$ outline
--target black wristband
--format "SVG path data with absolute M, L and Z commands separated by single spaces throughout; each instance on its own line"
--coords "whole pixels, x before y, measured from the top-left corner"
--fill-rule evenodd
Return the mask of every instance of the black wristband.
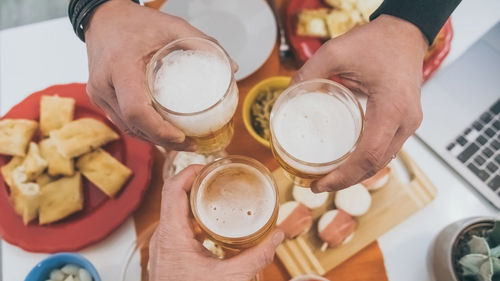
M 85 43 L 85 37 L 84 33 L 87 22 L 95 9 L 102 4 L 109 0 L 71 0 L 68 7 L 68 15 L 74 31 L 77 36 Z M 139 4 L 139 0 L 131 0 L 134 2 Z
M 391 15 L 406 20 L 418 27 L 427 39 L 430 45 L 438 33 L 455 8 L 457 7 L 461 0 L 384 0 L 380 7 L 370 16 L 371 21 L 382 14 Z

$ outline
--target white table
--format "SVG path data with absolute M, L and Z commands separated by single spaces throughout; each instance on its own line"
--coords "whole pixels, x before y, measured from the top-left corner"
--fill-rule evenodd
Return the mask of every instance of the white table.
M 435 236 L 445 225 L 461 218 L 478 215 L 499 215 L 499 211 L 492 207 L 464 181 L 414 137 L 405 144 L 405 148 L 438 188 L 439 194 L 431 204 L 381 237 L 379 241 L 384 257 L 389 279 L 393 281 L 422 281 L 429 280 L 426 265 L 427 249 Z M 54 84 L 74 82 L 85 82 L 88 76 L 85 46 L 74 36 L 67 17 L 37 24 L 0 31 L 0 116 L 30 93 Z M 445 64 L 456 58 L 468 47 L 500 19 L 500 0 L 464 0 L 453 15 L 453 24 L 455 32 L 451 51 Z M 104 280 L 119 280 L 126 252 L 135 239 L 134 223 L 129 219 L 116 231 L 106 239 L 95 245 L 81 251 L 97 268 Z M 2 273 L 0 280 L 7 281 L 22 281 L 32 267 L 47 255 L 29 253 L 2 241 Z

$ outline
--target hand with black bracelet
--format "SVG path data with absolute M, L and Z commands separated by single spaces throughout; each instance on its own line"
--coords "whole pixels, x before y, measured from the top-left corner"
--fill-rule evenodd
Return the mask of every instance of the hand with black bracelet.
M 146 77 L 146 65 L 154 53 L 168 43 L 181 37 L 191 36 L 208 38 L 209 37 L 189 24 L 183 19 L 163 13 L 153 9 L 141 6 L 129 0 L 110 0 L 103 3 L 96 8 L 88 18 L 84 27 L 85 41 L 87 45 L 89 72 L 89 78 L 87 86 L 87 92 L 91 100 L 107 114 L 118 127 L 127 132 L 150 142 L 168 148 L 178 150 L 189 150 L 193 147 L 180 130 L 165 120 L 155 111 L 147 94 Z

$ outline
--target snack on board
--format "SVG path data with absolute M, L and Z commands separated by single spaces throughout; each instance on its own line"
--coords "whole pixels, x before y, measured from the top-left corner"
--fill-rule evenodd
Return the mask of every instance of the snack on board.
M 365 180 L 361 183 L 367 190 L 372 191 L 377 190 L 385 186 L 388 182 L 390 178 L 390 173 L 391 169 L 390 166 L 386 166 L 386 167 L 377 172 L 375 175 Z
M 309 36 L 323 38 L 329 38 L 329 34 L 326 23 L 326 17 L 328 13 L 328 9 L 317 9 L 315 10 L 305 9 L 298 14 L 297 34 L 303 36 Z
M 318 222 L 318 234 L 320 238 L 324 243 L 321 249 L 323 252 L 328 247 L 335 247 L 345 242 L 347 243 L 352 237 L 357 225 L 356 221 L 348 214 L 344 211 L 335 209 L 327 212 L 322 216 Z
M 132 174 L 131 170 L 128 168 L 105 151 L 101 149 L 96 150 L 88 153 L 79 158 L 76 165 L 86 178 L 100 189 L 107 195 L 110 197 L 114 197 L 120 190 L 124 184 Z
M 59 129 L 66 124 L 72 121 L 74 113 L 75 105 L 75 100 L 71 98 L 60 97 L 56 95 L 52 96 L 42 96 L 40 103 L 40 130 L 43 136 L 49 136 L 50 131 Z
M 295 200 L 303 204 L 308 208 L 312 210 L 315 218 L 327 211 L 330 193 L 326 192 L 318 193 L 313 193 L 310 188 L 307 188 L 296 185 L 295 184 L 292 191 L 292 195 Z
M 277 221 L 277 227 L 284 232 L 287 238 L 291 239 L 296 237 L 303 233 L 307 232 L 311 227 L 314 219 L 312 213 L 306 206 L 299 202 L 295 201 L 289 201 L 280 205 L 279 213 Z
M 72 158 L 67 158 L 60 154 L 56 146 L 54 141 L 50 138 L 46 138 L 40 142 L 39 147 L 40 145 L 40 150 L 42 157 L 44 157 L 48 163 L 48 174 L 52 176 L 61 175 L 71 176 L 74 172 L 74 162 Z
M 32 120 L 22 119 L 4 119 L 0 121 L 0 154 L 10 155 L 15 156 L 25 156 L 28 144 L 32 138 L 38 126 L 36 122 Z
M 360 216 L 366 213 L 369 209 L 371 205 L 371 195 L 364 186 L 360 184 L 357 184 L 350 187 L 337 191 L 335 197 L 335 204 L 337 208 L 342 210 L 352 216 Z
M 64 125 L 61 129 L 50 132 L 50 136 L 54 141 L 60 153 L 65 157 L 70 158 L 79 156 L 119 138 L 118 134 L 103 123 L 92 118 L 81 118 Z
M 84 200 L 82 191 L 81 176 L 79 172 L 76 172 L 72 177 L 65 177 L 45 185 L 41 190 L 40 198 L 39 221 L 40 224 L 48 224 L 62 219 L 74 213 L 83 209 L 83 200 Z
M 47 167 L 48 163 L 40 154 L 39 148 L 37 144 L 33 142 L 29 143 L 29 149 L 27 154 L 23 161 L 22 166 L 26 175 L 28 181 L 33 181 L 39 176 L 40 176 Z

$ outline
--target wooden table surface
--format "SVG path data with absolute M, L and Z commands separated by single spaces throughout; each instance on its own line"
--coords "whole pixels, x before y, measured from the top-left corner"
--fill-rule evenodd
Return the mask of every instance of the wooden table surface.
M 273 157 L 271 151 L 254 140 L 244 127 L 241 110 L 244 98 L 253 85 L 266 78 L 277 75 L 286 75 L 291 76 L 297 70 L 283 67 L 279 62 L 277 44 L 271 55 L 262 67 L 256 72 L 247 78 L 238 82 L 238 86 L 240 93 L 240 101 L 234 117 L 234 127 L 235 125 L 234 137 L 227 150 L 229 154 L 244 155 L 254 158 L 266 165 L 270 170 L 274 170 L 280 166 Z M 332 270 L 324 276 L 330 280 L 355 281 L 381 281 L 388 280 L 385 269 L 383 257 L 377 242 L 374 242 L 348 260 Z M 141 206 L 134 215 L 134 220 L 136 227 L 136 231 L 138 235 L 150 225 L 158 220 L 159 216 L 162 180 L 161 177 L 164 158 L 160 153 L 157 153 L 155 161 L 151 186 L 145 197 Z M 276 257 L 273 262 L 264 271 L 264 281 L 283 281 L 291 279 L 284 267 Z M 158 0 L 147 5 L 154 8 L 159 8 L 166 0 Z M 284 1 L 276 0 L 278 7 L 281 7 Z

